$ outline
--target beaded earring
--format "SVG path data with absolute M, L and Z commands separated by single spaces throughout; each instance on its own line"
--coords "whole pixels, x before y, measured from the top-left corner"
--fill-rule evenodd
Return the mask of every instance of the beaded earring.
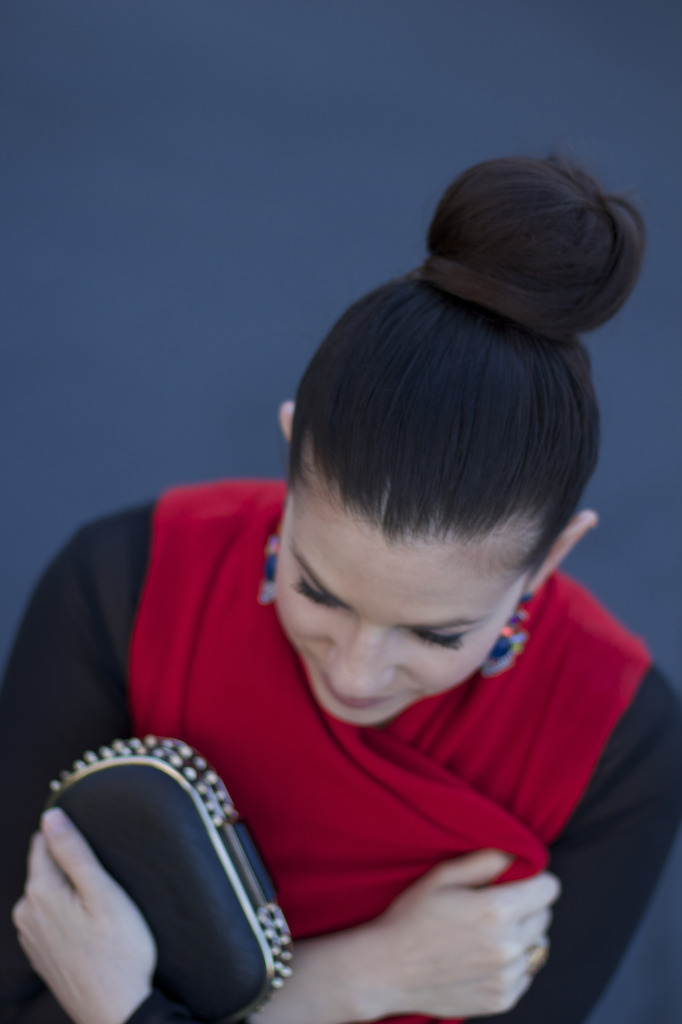
M 529 638 L 529 633 L 521 627 L 528 617 L 528 613 L 523 607 L 531 598 L 533 594 L 525 594 L 521 597 L 519 605 L 503 629 L 494 646 L 481 666 L 479 671 L 482 676 L 487 678 L 498 675 L 510 668 L 515 662 L 517 657 L 522 653 Z
M 265 558 L 263 572 L 263 577 L 260 583 L 258 598 L 258 603 L 262 605 L 272 604 L 275 600 L 276 594 L 275 575 L 280 541 L 279 532 L 268 537 L 264 551 Z

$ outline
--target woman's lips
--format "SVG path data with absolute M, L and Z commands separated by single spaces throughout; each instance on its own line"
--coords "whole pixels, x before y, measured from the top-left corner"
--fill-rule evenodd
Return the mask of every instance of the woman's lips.
M 322 673 L 322 680 L 324 685 L 338 703 L 350 708 L 359 709 L 373 708 L 386 703 L 390 698 L 386 697 L 368 698 L 353 698 L 340 694 L 334 687 L 326 674 Z

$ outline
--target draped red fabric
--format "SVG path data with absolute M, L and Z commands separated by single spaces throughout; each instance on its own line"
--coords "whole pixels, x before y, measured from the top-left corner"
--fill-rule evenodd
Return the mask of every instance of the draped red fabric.
M 265 542 L 279 522 L 286 488 L 279 482 L 238 481 L 175 489 L 161 498 L 155 513 L 150 564 L 133 633 L 130 661 L 130 702 L 136 733 L 179 737 L 198 749 L 214 764 L 251 829 L 277 884 L 280 902 L 296 939 L 335 931 L 375 917 L 406 887 L 441 860 L 486 847 L 509 851 L 516 859 L 502 880 L 527 877 L 547 865 L 547 845 L 558 835 L 583 793 L 610 732 L 629 703 L 651 660 L 643 643 L 614 620 L 586 590 L 568 578 L 556 573 L 528 604 L 530 641 L 512 668 L 492 679 L 475 675 L 452 690 L 413 704 L 384 729 L 362 728 L 333 719 L 313 699 L 301 663 L 280 629 L 274 606 L 257 604 Z M 401 1021 L 425 1021 L 416 1015 Z

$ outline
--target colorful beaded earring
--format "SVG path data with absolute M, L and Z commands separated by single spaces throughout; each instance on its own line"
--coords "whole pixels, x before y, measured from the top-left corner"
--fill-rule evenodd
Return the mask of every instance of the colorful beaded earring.
M 258 595 L 258 603 L 264 605 L 273 604 L 276 594 L 275 575 L 280 542 L 279 533 L 277 533 L 269 536 L 264 549 L 264 558 L 263 577 L 260 583 Z
M 531 598 L 533 594 L 524 594 L 521 599 L 519 605 L 503 629 L 498 639 L 479 670 L 481 675 L 487 678 L 498 675 L 511 667 L 515 662 L 517 657 L 522 653 L 529 638 L 528 632 L 522 628 L 522 623 L 528 619 L 528 613 L 523 607 Z

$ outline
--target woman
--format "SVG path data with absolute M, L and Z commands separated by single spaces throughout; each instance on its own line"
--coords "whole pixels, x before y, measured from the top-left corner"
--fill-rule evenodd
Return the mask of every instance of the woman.
M 145 731 L 182 737 L 217 765 L 273 871 L 295 941 L 295 975 L 259 1015 L 262 1021 L 328 1024 L 385 1017 L 457 1019 L 506 1013 L 509 1024 L 574 1024 L 585 1019 L 619 961 L 659 875 L 682 809 L 682 727 L 679 706 L 642 645 L 557 567 L 598 519 L 577 505 L 597 458 L 598 415 L 587 355 L 577 335 L 603 322 L 622 305 L 634 284 L 644 250 L 641 217 L 627 199 L 603 193 L 591 177 L 566 161 L 517 159 L 483 162 L 460 176 L 444 194 L 428 234 L 430 255 L 420 269 L 362 298 L 345 313 L 313 358 L 293 402 L 280 409 L 280 424 L 291 445 L 288 487 L 261 481 L 173 490 L 154 505 L 94 524 L 80 533 L 45 574 L 20 632 L 5 682 L 2 753 L 8 765 L 23 764 L 19 795 L 5 793 L 13 825 L 4 883 L 22 953 L 7 922 L 3 985 L 11 1020 L 61 1021 L 56 1000 L 77 1024 L 142 1024 L 187 1015 L 153 988 L 154 942 L 137 909 L 102 870 L 70 822 L 52 811 L 32 841 L 25 895 L 23 854 L 43 803 L 48 780 L 86 748 Z

